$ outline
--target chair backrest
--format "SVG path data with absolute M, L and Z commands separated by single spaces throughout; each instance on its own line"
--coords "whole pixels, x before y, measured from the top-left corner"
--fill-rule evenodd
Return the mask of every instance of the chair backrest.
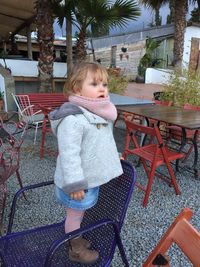
M 195 110 L 200 111 L 200 106 L 197 106 L 186 103 L 183 108 L 187 110 Z
M 135 147 L 140 147 L 141 142 L 139 141 L 137 137 L 141 138 L 139 137 L 141 136 L 137 134 L 140 133 L 141 133 L 145 134 L 146 138 L 148 136 L 150 136 L 150 141 L 151 143 L 154 138 L 157 140 L 158 148 L 160 147 L 161 149 L 163 146 L 163 142 L 162 137 L 158 128 L 159 127 L 153 126 L 155 127 L 150 127 L 136 123 L 132 121 L 127 120 L 125 119 L 126 128 L 130 136 L 131 136 L 134 143 Z
M 12 94 L 14 100 L 17 106 L 18 110 L 18 112 L 19 112 L 21 116 L 32 116 L 33 114 L 33 109 L 31 105 L 30 100 L 28 95 L 18 95 Z M 23 112 L 24 111 L 26 112 Z
M 93 243 L 93 248 L 97 250 L 101 255 L 100 260 L 92 265 L 94 267 L 105 266 L 109 266 L 114 254 L 117 242 L 116 236 L 112 226 L 109 224 L 95 229 L 95 226 L 104 220 L 114 220 L 118 226 L 119 231 L 121 229 L 132 194 L 134 187 L 136 176 L 135 170 L 129 162 L 122 161 L 123 174 L 100 187 L 99 199 L 96 205 L 90 209 L 86 211 L 83 221 L 82 226 L 86 226 L 91 231 L 84 232 L 84 236 Z M 20 232 L 6 235 L 0 239 L 0 258 L 5 262 L 5 266 L 25 266 L 29 267 L 34 266 L 44 266 L 43 264 L 46 258 L 47 252 L 54 242 L 57 249 L 58 247 L 57 241 L 61 245 L 58 250 L 54 253 L 52 265 L 44 265 L 47 266 L 69 266 L 74 267 L 80 265 L 72 262 L 68 259 L 65 243 L 62 247 L 63 242 L 59 240 L 68 240 L 70 236 L 73 238 L 73 234 L 66 237 L 64 233 L 64 224 L 62 221 L 61 223 L 49 225 Z M 15 196 L 13 201 L 11 214 L 10 218 L 9 229 L 11 229 L 15 208 L 16 210 L 16 199 L 20 196 L 18 191 Z M 30 186 L 26 187 L 30 189 L 42 187 L 42 185 L 38 183 L 37 187 Z M 82 235 L 82 231 L 80 228 L 78 235 Z M 107 265 L 101 263 L 106 260 Z M 46 183 L 41 183 L 45 185 Z
M 174 102 L 170 101 L 156 100 L 154 100 L 154 103 L 159 105 L 168 106 L 172 106 L 172 103 Z
M 26 123 L 22 122 L 10 122 L 5 124 L 1 120 L 0 125 L 0 177 L 1 183 L 4 183 L 19 166 L 20 153 L 20 149 L 24 139 L 24 134 L 22 137 L 22 133 L 26 132 L 27 127 Z
M 175 220 L 168 229 L 158 244 L 153 250 L 143 265 L 143 267 L 152 267 L 158 265 L 160 265 L 156 262 L 158 259 L 158 254 L 159 256 L 163 256 L 167 251 L 173 243 L 176 243 L 178 246 L 193 264 L 196 267 L 200 266 L 200 259 L 199 255 L 200 251 L 200 234 L 189 222 L 192 216 L 192 211 L 188 208 L 184 208 L 181 212 L 177 217 Z
M 99 220 L 103 218 L 106 219 L 110 219 L 118 222 L 119 228 L 121 229 L 124 219 L 128 206 L 133 190 L 135 182 L 136 177 L 136 173 L 132 166 L 127 161 L 122 161 L 123 174 L 119 177 L 110 181 L 109 183 L 105 184 L 100 187 L 100 192 L 98 201 L 96 205 L 92 208 L 86 211 L 86 215 L 84 217 L 83 221 L 83 225 L 86 225 L 95 221 Z

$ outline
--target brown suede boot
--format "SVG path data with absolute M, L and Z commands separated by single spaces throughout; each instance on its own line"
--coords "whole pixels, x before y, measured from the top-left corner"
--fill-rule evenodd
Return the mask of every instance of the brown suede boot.
M 70 241 L 69 254 L 69 259 L 72 261 L 78 262 L 84 264 L 91 264 L 97 261 L 99 257 L 99 253 L 97 251 L 88 249 L 88 248 L 84 246 L 82 240 L 84 238 L 80 237 L 79 238 L 73 239 Z
M 81 239 L 79 239 L 83 246 L 87 248 L 90 248 L 91 247 L 91 243 L 87 240 L 81 236 L 79 238 Z

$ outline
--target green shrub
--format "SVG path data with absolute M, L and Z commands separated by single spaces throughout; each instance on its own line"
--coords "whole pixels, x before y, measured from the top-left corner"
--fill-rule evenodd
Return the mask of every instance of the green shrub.
M 182 106 L 187 103 L 194 105 L 199 105 L 200 107 L 200 77 L 197 73 L 195 74 L 185 70 L 184 74 L 180 75 L 180 73 L 178 72 L 171 76 L 169 83 L 164 86 L 165 89 L 162 95 L 162 100 L 166 100 L 173 101 L 173 105 L 178 106 Z
M 119 94 L 123 94 L 126 89 L 128 84 L 128 80 L 127 77 L 122 74 L 120 69 L 114 68 L 110 68 L 106 71 L 108 71 L 108 77 L 109 75 L 108 82 L 108 87 L 110 92 L 113 93 Z

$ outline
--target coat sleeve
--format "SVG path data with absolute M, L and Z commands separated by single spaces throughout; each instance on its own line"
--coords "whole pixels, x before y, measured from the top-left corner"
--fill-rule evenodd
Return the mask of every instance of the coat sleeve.
M 61 122 L 58 128 L 57 132 L 58 144 L 59 156 L 61 168 L 62 176 L 64 180 L 63 186 L 62 190 L 68 194 L 77 191 L 86 189 L 88 186 L 87 182 L 84 177 L 83 171 L 81 165 L 81 149 L 83 134 L 83 127 L 76 116 L 68 116 Z

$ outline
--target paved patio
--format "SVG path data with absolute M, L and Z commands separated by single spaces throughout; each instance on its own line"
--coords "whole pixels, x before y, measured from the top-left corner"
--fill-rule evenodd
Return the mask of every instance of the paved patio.
M 153 93 L 155 92 L 164 90 L 163 86 L 158 84 L 147 84 L 139 83 L 131 82 L 133 83 L 129 83 L 127 88 L 124 94 L 125 95 L 132 97 L 140 98 L 149 99 L 151 100 L 153 97 Z

